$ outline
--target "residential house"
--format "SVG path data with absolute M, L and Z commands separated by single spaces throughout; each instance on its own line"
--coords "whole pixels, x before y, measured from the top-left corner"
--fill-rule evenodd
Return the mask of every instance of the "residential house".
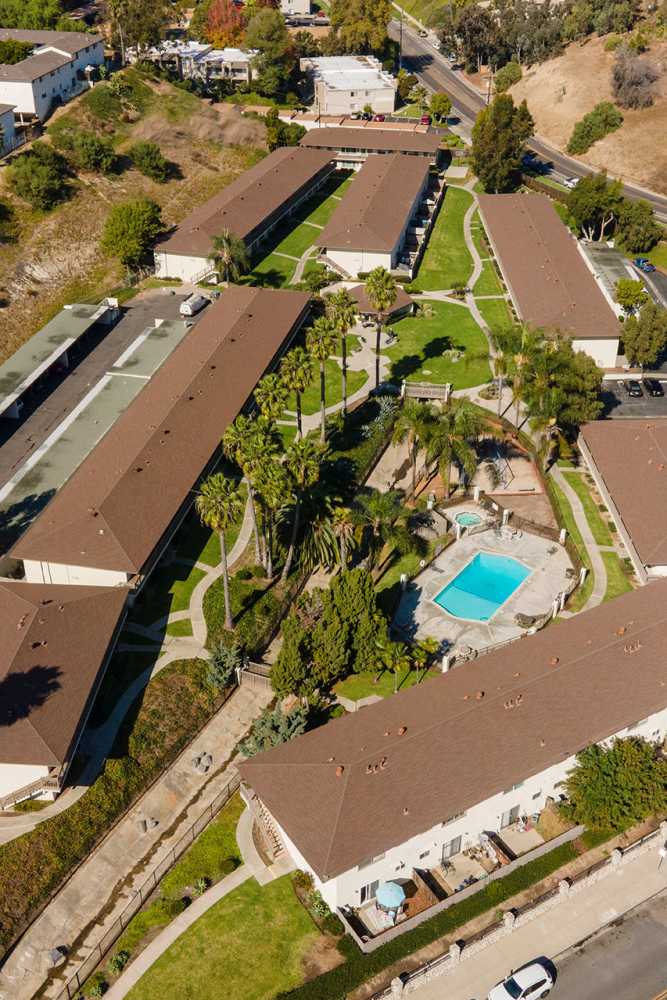
M 280 11 L 287 16 L 294 15 L 309 15 L 311 12 L 311 0 L 280 0 Z
M 139 52 L 135 49 L 128 49 L 128 61 L 133 62 L 140 58 L 172 70 L 182 79 L 198 80 L 206 84 L 219 81 L 227 81 L 235 85 L 250 85 L 255 75 L 252 64 L 256 52 L 251 50 L 247 51 L 232 47 L 216 49 L 211 45 L 194 41 L 166 40 L 157 45 Z
M 384 71 L 379 60 L 371 55 L 348 55 L 301 58 L 300 69 L 307 74 L 312 88 L 314 109 L 321 115 L 345 115 L 355 112 L 361 112 L 368 106 L 376 113 L 392 113 L 395 107 L 396 79 L 390 74 Z
M 371 122 L 365 123 L 360 121 L 358 125 L 335 127 L 317 127 L 309 129 L 299 143 L 303 147 L 327 150 L 336 155 L 336 166 L 342 169 L 359 169 L 369 155 L 392 155 L 396 153 L 423 158 L 432 166 L 438 166 L 441 153 L 441 137 L 435 132 L 430 132 L 424 126 L 399 125 L 393 122 L 391 129 L 383 124 Z

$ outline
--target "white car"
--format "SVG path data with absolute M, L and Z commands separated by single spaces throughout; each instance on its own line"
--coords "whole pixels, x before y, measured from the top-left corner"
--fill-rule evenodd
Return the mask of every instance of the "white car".
M 563 184 L 569 189 L 574 189 L 578 184 L 581 178 L 575 177 L 568 177 L 564 179 Z
M 487 1000 L 529 1000 L 538 1000 L 550 992 L 554 984 L 553 977 L 543 965 L 538 962 L 534 962 L 513 973 L 503 981 L 499 983 L 489 992 Z

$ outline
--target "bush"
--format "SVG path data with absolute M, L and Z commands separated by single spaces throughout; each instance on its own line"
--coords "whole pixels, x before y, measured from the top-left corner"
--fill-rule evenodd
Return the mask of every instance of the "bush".
M 204 877 L 199 877 L 195 882 L 193 888 L 193 897 L 197 898 L 204 894 L 209 887 L 210 883 L 208 878 Z
M 614 51 L 622 44 L 622 40 L 619 36 L 615 34 L 611 34 L 605 41 L 604 46 L 604 50 L 608 52 Z
M 86 985 L 84 992 L 85 997 L 96 998 L 101 997 L 108 991 L 109 985 L 103 973 L 97 971 L 91 978 Z
M 322 922 L 322 929 L 328 933 L 335 936 L 341 936 L 344 932 L 344 926 L 339 917 L 335 914 L 330 912 L 330 913 L 326 915 Z
M 293 876 L 293 881 L 295 886 L 308 892 L 312 891 L 314 883 L 313 875 L 309 872 L 301 870 L 297 870 Z
M 66 179 L 68 172 L 66 160 L 52 147 L 42 142 L 36 142 L 30 150 L 17 157 L 8 171 L 10 187 L 19 197 L 23 198 L 34 208 L 48 211 L 68 195 L 69 191 Z
M 125 949 L 122 949 L 114 953 L 108 964 L 109 971 L 114 975 L 119 975 L 124 969 L 130 958 L 130 952 Z
M 0 40 L 0 64 L 5 65 L 14 65 L 23 60 L 32 52 L 33 46 L 31 43 L 20 41 L 13 39 Z
M 652 106 L 654 99 L 654 85 L 660 75 L 654 64 L 633 54 L 626 48 L 622 48 L 618 53 L 612 69 L 612 88 L 614 97 L 619 105 L 624 108 L 638 109 Z
M 242 647 L 245 653 L 251 657 L 259 654 L 270 639 L 271 635 L 278 625 L 283 612 L 283 605 L 274 592 L 279 590 L 279 584 L 267 590 L 249 581 L 239 579 L 238 573 L 230 578 L 230 590 L 233 614 L 236 625 L 233 633 L 228 633 L 224 626 L 224 594 L 222 577 L 216 581 L 207 591 L 204 597 L 204 613 L 208 631 L 209 649 L 221 641 L 228 645 L 235 642 Z
M 253 573 L 250 567 L 243 567 L 236 572 L 236 578 L 240 580 L 245 581 L 253 579 Z
M 160 148 L 156 143 L 145 141 L 140 141 L 131 146 L 128 153 L 133 164 L 142 174 L 159 183 L 164 183 L 169 180 L 170 170 L 170 164 L 162 154 Z
M 572 154 L 580 154 L 585 152 L 597 141 L 601 139 L 606 135 L 620 128 L 623 122 L 623 117 L 620 111 L 610 102 L 600 102 L 595 108 L 576 123 L 567 147 L 567 151 Z
M 522 77 L 522 71 L 520 65 L 516 62 L 509 62 L 499 69 L 495 76 L 495 87 L 497 93 L 503 93 L 511 86 L 519 81 Z
M 48 129 L 53 145 L 66 154 L 71 163 L 78 169 L 103 173 L 112 173 L 117 167 L 118 162 L 111 140 L 97 136 L 93 133 L 71 125 L 67 118 L 63 118 Z
M 150 199 L 140 198 L 114 206 L 109 213 L 102 235 L 101 246 L 104 252 L 110 256 L 118 257 L 126 267 L 137 267 L 163 228 L 160 207 Z

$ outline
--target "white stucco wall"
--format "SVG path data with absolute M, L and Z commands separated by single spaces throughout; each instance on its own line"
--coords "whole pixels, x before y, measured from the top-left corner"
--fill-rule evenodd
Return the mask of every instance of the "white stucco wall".
M 37 109 L 33 92 L 33 85 L 29 82 L 16 82 L 4 81 L 0 83 L 0 101 L 1 103 L 15 106 L 17 113 L 21 112 L 28 115 L 33 115 L 37 114 Z
M 155 251 L 154 256 L 156 277 L 165 278 L 175 278 L 188 282 L 196 279 L 208 265 L 212 265 L 211 261 L 204 258 Z
M 38 780 L 47 777 L 50 769 L 46 766 L 0 763 L 0 799 Z
M 393 253 L 371 253 L 361 250 L 334 250 L 326 249 L 326 255 L 352 277 L 356 278 L 361 273 L 367 273 L 377 267 L 382 267 L 389 270 L 394 266 Z
M 2 150 L 9 150 L 13 148 L 15 141 L 15 137 L 14 114 L 12 110 L 8 110 L 0 115 L 0 127 L 2 130 Z
M 351 88 L 334 88 L 327 86 L 325 81 L 315 81 L 315 105 L 319 113 L 329 115 L 343 115 L 353 112 L 362 112 L 366 105 L 370 105 L 374 113 L 393 113 L 395 106 L 395 88 L 389 84 L 372 87 L 355 89 Z
M 309 14 L 311 11 L 311 4 L 310 0 L 281 0 L 280 7 L 282 13 L 287 14 Z
M 26 582 L 110 587 L 127 584 L 129 576 L 124 572 L 29 560 L 23 560 Z
M 520 815 L 531 815 L 542 810 L 548 797 L 558 798 L 560 791 L 559 784 L 574 765 L 575 757 L 570 758 L 527 779 L 518 786 L 503 791 L 469 809 L 461 816 L 447 821 L 447 803 L 442 803 L 443 822 L 401 844 L 360 868 L 356 867 L 324 882 L 314 875 L 315 885 L 331 908 L 360 905 L 362 887 L 376 881 L 380 883 L 397 878 L 409 878 L 413 868 L 432 868 L 441 863 L 444 845 L 461 836 L 461 850 L 478 843 L 479 834 L 486 831 L 501 831 L 502 815 L 518 805 Z M 667 710 L 663 710 L 615 735 L 634 735 L 649 739 L 663 739 L 667 730 Z M 276 823 L 285 848 L 300 869 L 311 871 L 305 859 L 281 827 Z
M 593 338 L 595 339 L 573 339 L 572 344 L 574 350 L 583 352 L 591 356 L 598 366 L 602 368 L 615 368 L 619 349 L 619 338 L 601 339 Z

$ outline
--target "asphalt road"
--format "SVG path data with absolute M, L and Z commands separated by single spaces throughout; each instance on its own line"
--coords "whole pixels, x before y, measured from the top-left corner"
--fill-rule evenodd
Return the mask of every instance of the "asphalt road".
M 421 38 L 404 20 L 402 30 L 403 67 L 418 76 L 423 84 L 432 90 L 445 90 L 451 98 L 456 112 L 468 124 L 472 124 L 477 114 L 485 105 L 484 98 L 455 72 L 443 55 L 434 48 L 427 39 Z M 578 161 L 560 152 L 540 138 L 536 137 L 526 144 L 544 161 L 552 164 L 554 173 L 564 177 L 582 177 L 595 171 Z M 625 183 L 624 192 L 628 198 L 645 200 L 652 206 L 657 218 L 667 224 L 667 197 Z M 399 22 L 392 21 L 389 27 L 389 35 L 398 41 L 400 30 Z
M 557 961 L 558 976 L 556 985 L 551 995 L 556 1000 L 653 1000 L 667 989 L 667 893 L 662 893 L 614 923 Z

